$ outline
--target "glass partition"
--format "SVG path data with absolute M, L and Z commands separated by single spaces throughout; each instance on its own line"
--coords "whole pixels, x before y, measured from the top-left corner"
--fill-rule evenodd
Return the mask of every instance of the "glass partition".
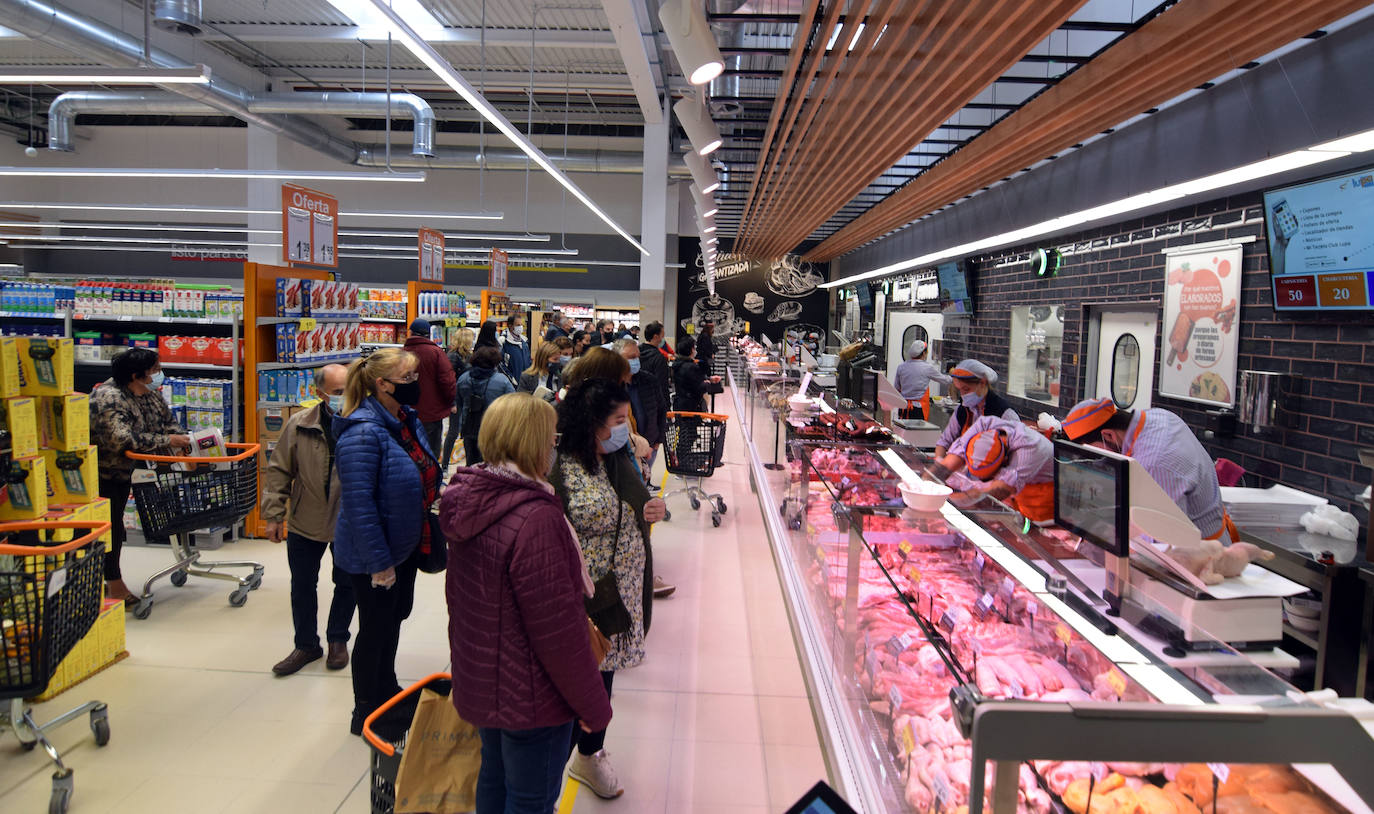
M 1059 404 L 1061 363 L 1064 317 L 1064 305 L 1036 305 L 1011 308 L 1010 324 L 1010 347 L 1008 365 L 1007 392 L 1012 395 L 1056 406 Z

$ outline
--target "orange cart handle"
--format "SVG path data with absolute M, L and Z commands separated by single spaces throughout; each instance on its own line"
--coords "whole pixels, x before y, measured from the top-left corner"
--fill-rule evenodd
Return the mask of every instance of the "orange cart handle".
M 389 757 L 395 755 L 395 747 L 390 743 L 383 740 L 372 731 L 371 725 L 389 710 L 399 704 L 401 700 L 419 691 L 432 682 L 438 680 L 451 680 L 451 673 L 434 673 L 420 680 L 386 702 L 372 713 L 365 718 L 363 729 L 363 736 L 370 744 L 384 755 Z
M 217 463 L 241 461 L 256 455 L 260 449 L 260 445 L 255 443 L 225 443 L 226 448 L 243 450 L 240 454 L 228 456 L 182 456 L 145 454 L 129 451 L 125 453 L 128 458 L 139 461 L 146 461 L 168 463 Z
M 0 545 L 0 555 L 21 556 L 49 556 L 69 552 L 88 545 L 110 530 L 111 526 L 109 522 L 54 521 L 0 522 L 0 534 L 11 532 L 35 530 L 92 529 L 86 534 L 58 546 L 34 546 Z
M 666 414 L 668 418 L 679 417 L 692 417 L 713 420 L 723 422 L 728 422 L 729 415 L 700 412 L 676 411 L 670 411 Z

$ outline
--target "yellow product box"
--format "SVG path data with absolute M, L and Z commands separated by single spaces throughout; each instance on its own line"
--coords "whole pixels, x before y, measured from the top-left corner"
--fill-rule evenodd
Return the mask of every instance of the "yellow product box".
M 12 455 L 16 457 L 26 457 L 38 454 L 40 433 L 37 418 L 37 406 L 36 399 L 32 397 L 13 397 L 0 400 L 0 419 L 10 432 Z
M 0 341 L 0 397 L 8 398 L 20 395 L 20 367 L 18 353 L 18 339 L 14 337 L 2 337 Z
M 97 448 L 91 444 L 81 449 L 69 451 L 64 450 L 44 449 L 43 454 L 47 471 L 49 497 L 54 504 L 85 504 L 99 497 Z
M 97 672 L 127 656 L 125 640 L 125 611 L 121 600 L 106 599 L 96 620 L 86 634 L 56 667 L 46 689 L 32 701 L 46 701 L 86 679 Z
M 88 522 L 110 522 L 110 502 L 108 498 L 98 497 L 81 507 L 79 519 Z M 108 530 L 99 538 L 108 546 L 111 542 L 111 534 Z
M 69 393 L 61 396 L 41 397 L 39 402 L 40 422 L 43 433 L 43 446 L 55 449 L 74 451 L 84 450 L 90 442 L 89 431 L 89 395 L 81 393 Z
M 0 502 L 0 520 L 32 520 L 42 518 L 48 511 L 46 465 L 42 455 L 13 459 L 4 488 L 5 496 Z
M 17 341 L 20 366 L 20 394 L 35 396 L 58 396 L 70 393 L 74 390 L 73 340 L 69 338 L 43 337 L 18 337 Z

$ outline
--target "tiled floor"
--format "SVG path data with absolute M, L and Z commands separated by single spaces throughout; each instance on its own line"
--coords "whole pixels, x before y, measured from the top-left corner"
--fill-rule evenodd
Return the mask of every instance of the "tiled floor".
M 227 549 L 230 556 L 256 558 L 268 565 L 265 582 L 242 609 L 227 605 L 228 583 L 194 580 L 185 587 L 157 586 L 158 602 L 148 620 L 127 619 L 129 658 L 35 710 L 40 721 L 92 697 L 109 703 L 112 742 L 98 749 L 83 722 L 58 730 L 55 739 L 75 773 L 74 814 L 102 812 L 368 812 L 368 746 L 346 732 L 352 699 L 348 671 L 328 672 L 320 661 L 288 679 L 273 678 L 268 668 L 291 649 L 286 550 L 263 541 L 244 541 Z M 732 426 L 724 465 L 710 482 L 730 508 L 721 529 L 711 528 L 709 514 L 693 512 L 682 495 L 670 499 L 672 520 L 654 527 L 654 553 L 658 571 L 679 586 L 674 597 L 657 602 L 645 664 L 617 675 L 607 746 L 627 793 L 608 803 L 569 783 L 562 812 L 763 814 L 783 811 L 826 772 L 757 502 L 749 489 L 741 438 Z M 448 658 L 442 576 L 420 575 L 415 612 L 404 628 L 397 668 L 403 683 L 446 668 Z M 24 814 L 46 810 L 52 770 L 41 750 L 25 754 L 11 735 L 0 734 L 0 812 Z M 162 549 L 132 548 L 122 558 L 131 583 L 165 564 L 168 554 Z

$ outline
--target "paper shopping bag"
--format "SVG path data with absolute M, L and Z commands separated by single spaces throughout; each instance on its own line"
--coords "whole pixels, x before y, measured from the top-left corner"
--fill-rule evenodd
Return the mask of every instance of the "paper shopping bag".
M 417 707 L 402 756 L 395 787 L 395 814 L 461 814 L 475 809 L 475 790 L 481 763 L 481 743 L 478 730 L 459 716 L 449 697 L 424 689 Z

